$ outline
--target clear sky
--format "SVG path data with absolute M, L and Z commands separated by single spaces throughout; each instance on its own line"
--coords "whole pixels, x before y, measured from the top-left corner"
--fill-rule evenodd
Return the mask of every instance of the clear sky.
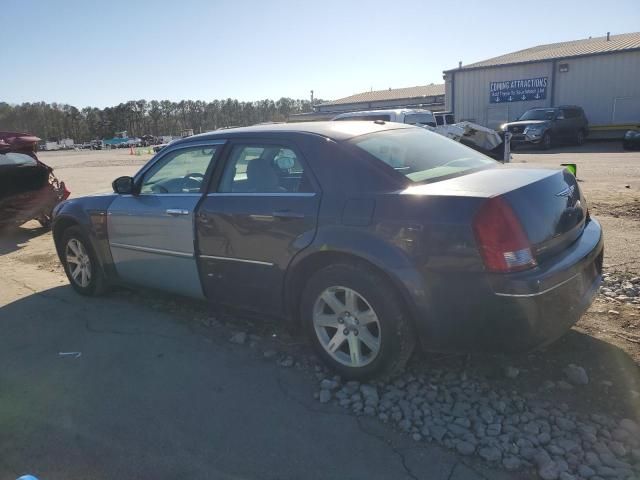
M 80 107 L 89 105 L 103 107 L 132 99 L 209 100 L 232 97 L 241 100 L 288 97 L 307 99 L 312 88 L 317 98 L 333 99 L 364 91 L 442 82 L 442 70 L 457 66 L 459 60 L 470 63 L 535 45 L 602 35 L 640 31 L 640 0 L 523 1 L 421 0 L 237 0 L 224 2 L 212 0 L 2 0 L 0 10 L 0 101 L 12 102 L 41 101 L 67 103 Z

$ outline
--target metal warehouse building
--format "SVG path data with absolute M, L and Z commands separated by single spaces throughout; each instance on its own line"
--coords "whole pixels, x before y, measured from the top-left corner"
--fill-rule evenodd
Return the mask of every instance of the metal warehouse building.
M 493 128 L 504 122 L 514 120 L 529 108 L 568 105 L 578 105 L 583 107 L 593 131 L 621 128 L 630 124 L 640 124 L 640 33 L 628 33 L 538 46 L 445 71 L 446 109 L 452 110 L 458 120 L 468 120 Z
M 417 108 L 425 108 L 434 111 L 443 111 L 445 102 L 445 84 L 431 84 L 421 86 L 363 92 L 339 99 L 319 104 L 313 107 L 314 111 L 309 113 L 293 115 L 289 119 L 293 121 L 328 120 L 341 113 L 347 112 L 378 109 Z

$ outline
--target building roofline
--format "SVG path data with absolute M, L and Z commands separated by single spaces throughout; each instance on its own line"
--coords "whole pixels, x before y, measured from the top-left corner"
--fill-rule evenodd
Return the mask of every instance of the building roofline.
M 502 63 L 491 65 L 471 66 L 469 67 L 455 68 L 443 71 L 444 74 L 454 73 L 458 72 L 479 70 L 506 67 L 539 63 L 555 62 L 572 59 L 617 54 L 621 54 L 640 51 L 640 47 L 621 50 L 615 50 L 603 52 L 597 52 L 582 54 L 533 60 L 516 62 Z

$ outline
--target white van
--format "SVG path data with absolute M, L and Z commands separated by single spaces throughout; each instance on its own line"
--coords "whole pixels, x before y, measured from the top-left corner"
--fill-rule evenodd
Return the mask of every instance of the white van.
M 433 113 L 429 110 L 423 109 L 391 109 L 387 110 L 378 110 L 358 111 L 339 114 L 331 120 L 335 121 L 362 120 L 378 120 L 424 126 L 436 127 L 437 123 Z

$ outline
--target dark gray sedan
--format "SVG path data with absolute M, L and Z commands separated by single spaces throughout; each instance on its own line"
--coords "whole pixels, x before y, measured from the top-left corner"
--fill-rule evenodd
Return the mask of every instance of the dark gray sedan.
M 569 329 L 591 303 L 601 280 L 603 245 L 601 226 L 591 217 L 575 177 L 566 170 L 500 164 L 471 149 L 420 128 L 378 121 L 266 125 L 226 130 L 190 137 L 167 146 L 133 177 L 120 177 L 113 182 L 114 194 L 71 199 L 56 208 L 53 228 L 56 248 L 73 288 L 84 295 L 96 295 L 115 283 L 145 286 L 279 317 L 306 330 L 320 355 L 336 370 L 350 379 L 392 374 L 405 363 L 418 343 L 429 351 L 525 351 L 553 341 Z

